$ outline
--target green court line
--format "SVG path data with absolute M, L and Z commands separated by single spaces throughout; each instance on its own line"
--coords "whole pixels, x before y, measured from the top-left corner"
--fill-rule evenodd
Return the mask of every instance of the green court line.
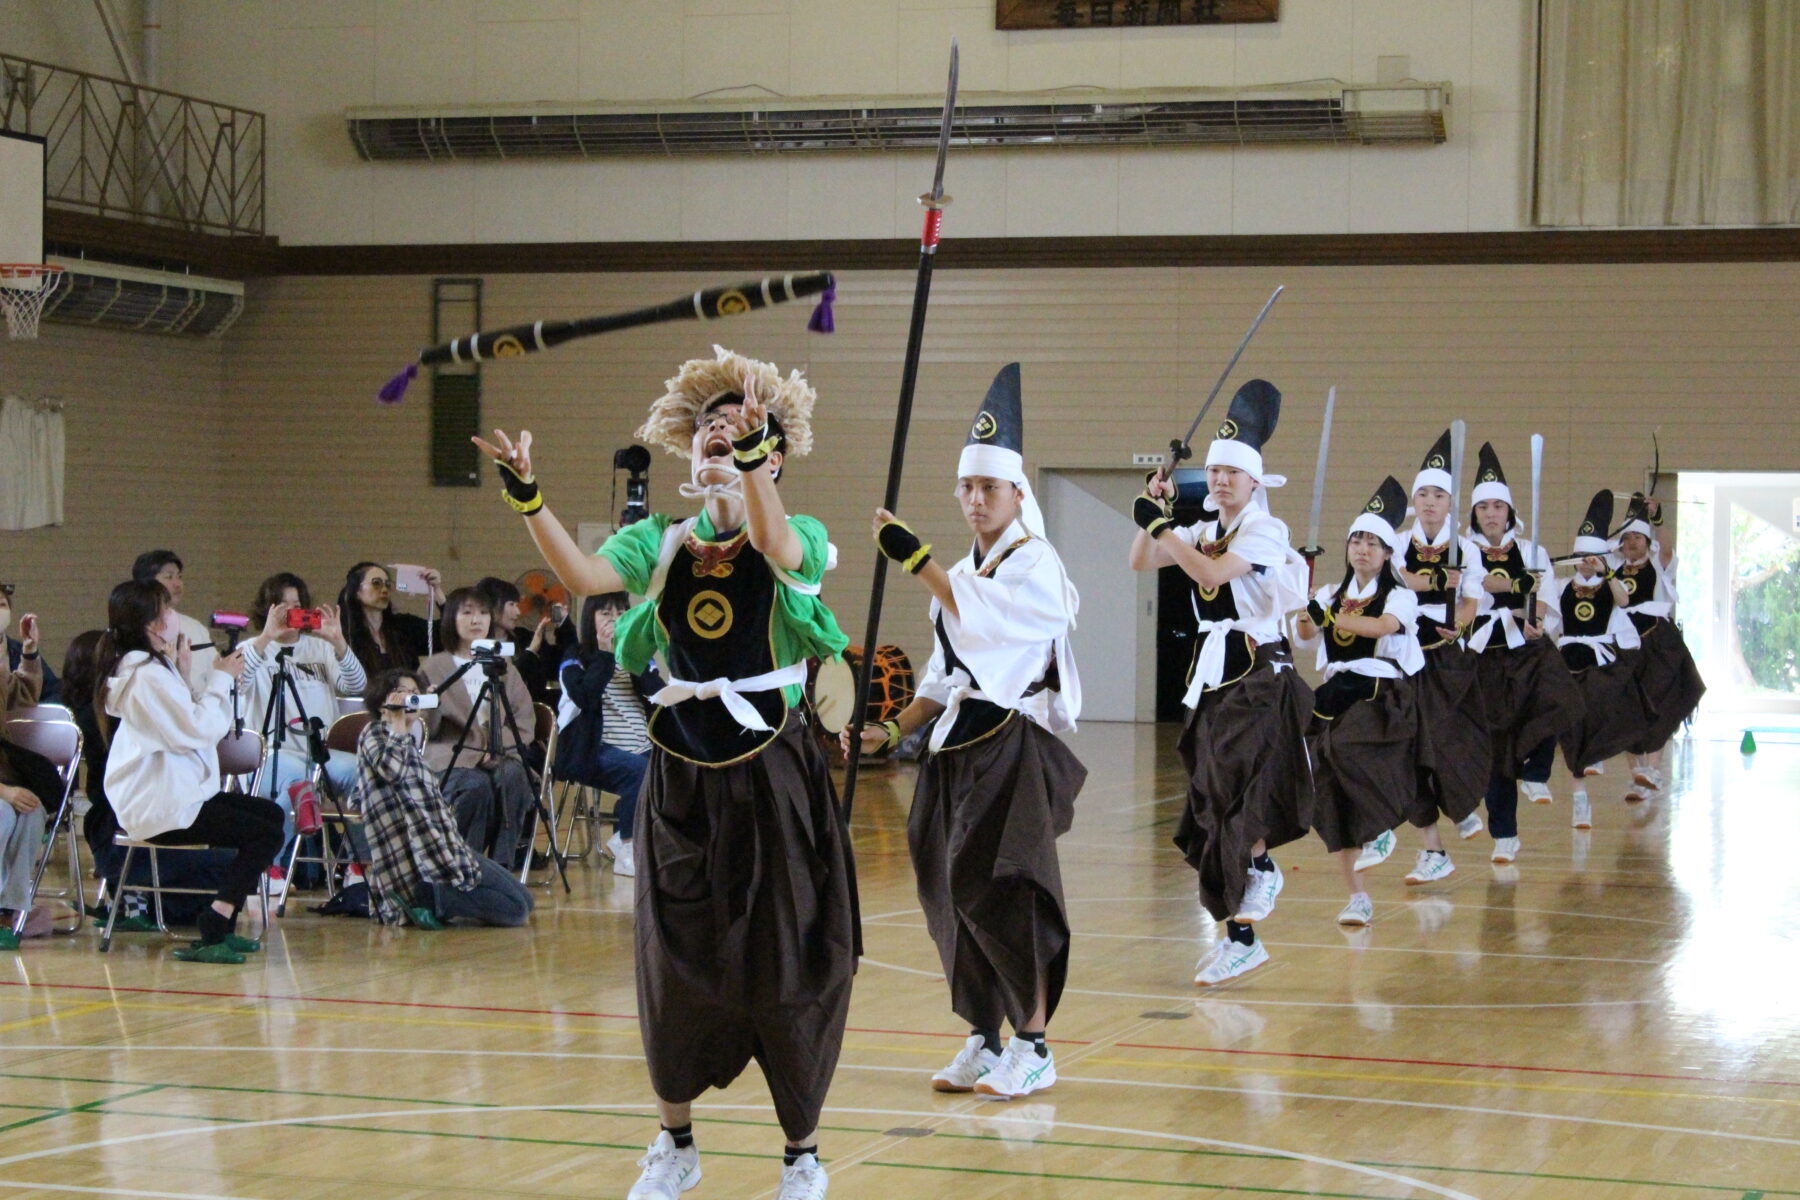
M 97 1107 L 113 1101 L 127 1099 L 162 1090 L 170 1085 L 156 1084 L 142 1086 L 133 1091 L 120 1095 L 93 1100 L 82 1104 L 51 1109 L 34 1116 L 0 1126 L 0 1134 L 35 1124 L 53 1120 L 72 1113 L 97 1111 Z
M 0 1078 L 136 1086 L 141 1090 L 1 1126 L 0 1132 L 75 1111 L 93 1111 L 93 1107 L 163 1089 L 307 1097 L 468 1108 L 506 1107 L 480 1102 L 214 1084 L 176 1083 L 145 1085 L 132 1081 L 8 1072 L 0 1072 Z M 1400 1163 L 1360 1160 L 1356 1164 L 1382 1168 L 1598 1184 L 1740 1193 L 1739 1200 L 1763 1200 L 1767 1197 L 1800 1196 L 1800 1191 L 1768 1188 L 1740 1192 L 1743 1185 L 1719 1185 L 1508 1170 L 1436 1164 Z M 1034 1140 L 1037 1145 L 1215 1158 L 1244 1158 L 1288 1162 L 1295 1161 L 1282 1155 L 1176 1146 L 1130 1145 L 1045 1138 Z M 485 1135 L 472 1135 L 420 1130 L 369 1130 L 375 1132 L 416 1133 L 420 1135 L 636 1150 L 638 1146 Z M 599 1110 L 548 1106 L 540 1111 L 585 1117 L 613 1117 L 642 1121 L 655 1119 L 655 1114 L 616 1110 Z M 776 1122 L 708 1116 L 705 1123 L 774 1129 Z M 932 1136 L 955 1140 L 1002 1142 L 1013 1140 L 997 1135 L 937 1132 Z M 124 1115 L 237 1122 L 244 1119 L 196 1116 L 192 1114 L 120 1113 Z M 885 1132 L 879 1128 L 821 1125 L 828 1132 L 875 1134 Z M 764 1155 L 710 1150 L 708 1154 L 754 1158 Z M 1088 1177 L 1027 1173 L 1029 1177 L 1084 1179 Z M 345 1126 L 320 1123 L 317 1128 L 350 1128 Z M 1103 1181 L 1142 1182 L 1133 1180 L 1102 1177 Z M 1325 1193 L 1294 1193 L 1319 1196 L 1336 1195 Z

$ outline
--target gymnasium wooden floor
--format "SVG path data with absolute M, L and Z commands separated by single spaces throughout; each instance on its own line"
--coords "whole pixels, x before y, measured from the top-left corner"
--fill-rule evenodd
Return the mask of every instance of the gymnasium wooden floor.
M 1093 772 L 1062 854 L 1076 936 L 1069 991 L 1051 1029 L 1062 1081 L 1045 1095 L 1012 1105 L 933 1095 L 926 1079 L 961 1042 L 913 896 L 902 828 L 911 773 L 876 774 L 858 803 L 856 829 L 867 947 L 822 1141 L 835 1197 L 1442 1197 L 1596 1199 L 1800 1196 L 1800 890 L 1792 864 L 1800 832 L 1800 747 L 1767 745 L 1747 766 L 1733 743 L 1676 743 L 1674 793 L 1651 807 L 1626 808 L 1617 772 L 1592 782 L 1599 828 L 1587 837 L 1570 831 L 1566 779 L 1553 807 L 1527 807 L 1517 875 L 1490 868 L 1486 835 L 1453 849 L 1460 870 L 1445 886 L 1408 892 L 1411 839 L 1371 879 L 1378 920 L 1366 933 L 1340 932 L 1338 876 L 1314 840 L 1280 854 L 1289 885 L 1265 930 L 1275 962 L 1238 985 L 1207 995 L 1190 986 L 1194 959 L 1215 934 L 1168 839 L 1175 815 L 1167 729 L 1091 725 L 1075 741 Z M 158 935 L 128 935 L 105 957 L 90 936 L 32 944 L 0 966 L 0 1195 L 303 1198 L 622 1197 L 654 1127 L 632 1013 L 630 884 L 591 864 L 575 869 L 573 897 L 548 896 L 529 931 L 402 932 L 290 912 L 263 956 L 239 968 L 177 964 Z M 780 1138 L 755 1069 L 697 1111 L 706 1175 L 695 1198 L 771 1196 Z

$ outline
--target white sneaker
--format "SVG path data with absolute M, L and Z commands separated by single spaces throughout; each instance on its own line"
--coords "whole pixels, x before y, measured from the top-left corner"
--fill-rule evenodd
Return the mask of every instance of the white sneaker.
M 702 1177 L 697 1146 L 691 1144 L 685 1148 L 677 1148 L 668 1130 L 663 1130 L 649 1146 L 646 1155 L 637 1162 L 643 1171 L 628 1193 L 628 1200 L 672 1200 L 698 1183 Z
M 1592 815 L 1591 804 L 1585 789 L 1578 789 L 1573 796 L 1572 826 L 1576 829 L 1584 830 L 1592 828 Z
M 1472 813 L 1457 824 L 1456 828 L 1460 837 L 1465 840 L 1472 838 L 1481 832 L 1485 827 L 1482 819 L 1479 813 Z
M 1365 844 L 1354 865 L 1354 870 L 1359 872 L 1371 869 L 1386 861 L 1396 847 L 1396 839 L 1391 831 L 1385 831 L 1370 842 Z
M 1260 939 L 1255 939 L 1248 945 L 1243 945 L 1226 938 L 1198 963 L 1194 984 L 1204 987 L 1217 985 L 1246 974 L 1267 963 L 1269 956 Z
M 1598 763 L 1589 764 L 1583 768 L 1583 777 L 1601 776 L 1605 774 L 1605 765 L 1603 761 Z
M 1552 802 L 1552 793 L 1547 783 L 1521 781 L 1519 786 L 1525 799 L 1534 804 L 1548 804 Z
M 823 1200 L 827 1193 L 828 1179 L 827 1173 L 814 1154 L 800 1155 L 795 1163 L 783 1168 L 781 1185 L 776 1200 Z
M 1373 909 L 1372 900 L 1367 893 L 1359 892 L 1351 896 L 1348 903 L 1338 916 L 1337 920 L 1340 925 L 1361 927 L 1369 925 L 1372 921 Z
M 979 1095 L 1009 1100 L 1051 1088 L 1057 1080 L 1053 1053 L 1047 1048 L 1040 1056 L 1036 1043 L 1015 1035 L 1008 1043 L 995 1066 L 976 1082 L 973 1089 Z
M 1270 871 L 1262 871 L 1252 868 L 1249 872 L 1249 881 L 1239 911 L 1232 919 L 1239 924 L 1248 924 L 1268 918 L 1274 910 L 1276 898 L 1284 886 L 1284 880 L 1278 865 L 1273 865 Z
M 633 877 L 635 873 L 635 856 L 634 843 L 626 841 L 615 831 L 607 842 L 605 848 L 613 861 L 613 870 L 616 877 Z
M 1413 886 L 1427 884 L 1443 880 L 1454 873 L 1455 867 L 1447 854 L 1419 850 L 1414 867 L 1404 878 L 1405 885 Z
M 1515 861 L 1520 851 L 1521 846 L 1520 837 L 1495 838 L 1491 859 L 1494 864 L 1509 864 Z
M 967 1039 L 964 1046 L 949 1065 L 932 1076 L 933 1091 L 947 1093 L 967 1093 L 973 1090 L 977 1082 L 1000 1064 L 1001 1056 L 987 1050 L 983 1036 L 975 1033 Z

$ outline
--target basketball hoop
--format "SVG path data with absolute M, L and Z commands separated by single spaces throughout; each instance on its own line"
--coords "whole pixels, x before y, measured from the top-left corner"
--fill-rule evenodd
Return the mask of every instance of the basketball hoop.
M 9 337 L 18 340 L 29 340 L 37 337 L 40 316 L 49 300 L 59 287 L 64 273 L 64 267 L 44 264 L 0 264 L 0 308 L 4 309 Z

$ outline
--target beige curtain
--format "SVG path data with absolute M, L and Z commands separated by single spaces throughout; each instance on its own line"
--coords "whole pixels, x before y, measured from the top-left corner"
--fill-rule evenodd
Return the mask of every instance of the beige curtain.
M 1800 224 L 1800 0 L 1541 0 L 1536 222 L 1548 226 L 1672 226 Z
M 62 403 L 49 399 L 29 401 L 14 394 L 0 399 L 0 530 L 18 531 L 62 524 L 65 457 L 65 435 Z

